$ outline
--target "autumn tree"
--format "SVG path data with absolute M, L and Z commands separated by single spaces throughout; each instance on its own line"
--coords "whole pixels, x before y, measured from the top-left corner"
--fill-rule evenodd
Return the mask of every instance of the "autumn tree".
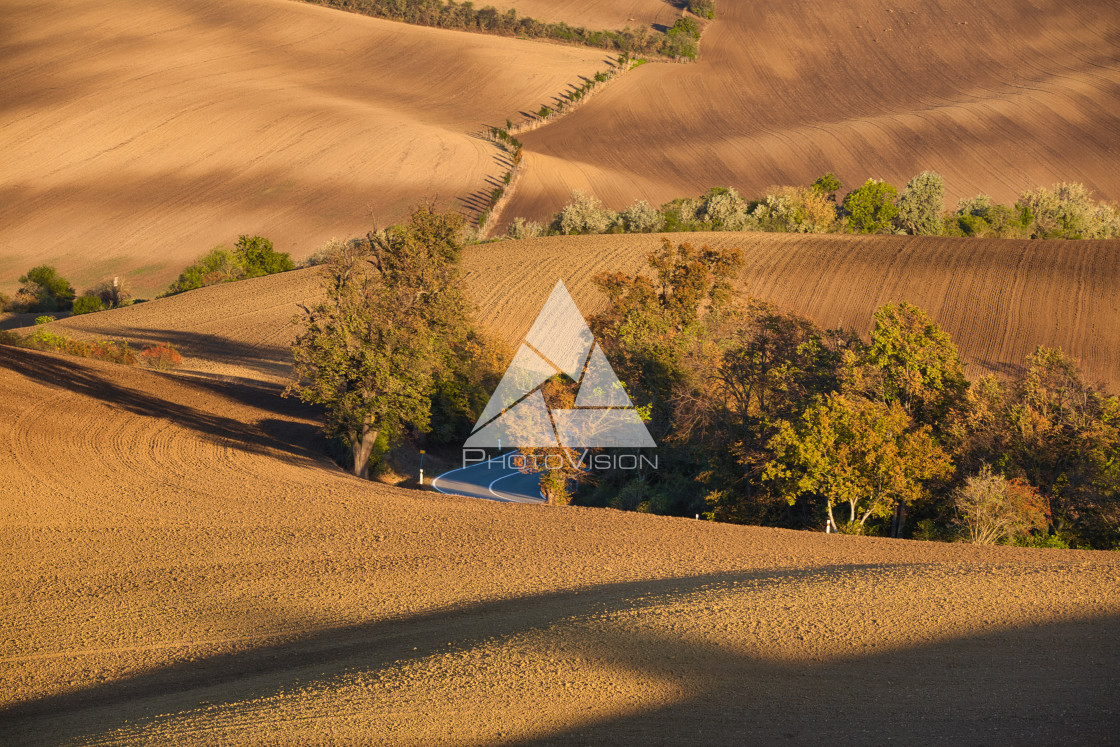
M 914 429 L 908 415 L 899 404 L 889 405 L 833 392 L 809 407 L 798 421 L 784 423 L 769 445 L 775 456 L 766 469 L 765 478 L 780 483 L 791 503 L 804 494 L 820 495 L 825 501 L 829 520 L 835 527 L 834 506 L 847 503 L 848 507 L 848 529 L 861 533 L 870 517 L 890 517 L 898 503 L 915 503 L 927 494 L 927 481 L 948 477 L 952 471 L 951 459 L 936 445 L 927 426 Z
M 955 492 L 954 503 L 964 535 L 969 542 L 976 544 L 993 544 L 1026 536 L 1035 531 L 1046 530 L 1048 526 L 1048 509 L 1044 500 L 1033 487 L 1021 481 L 1008 479 L 992 471 L 988 465 L 983 465 L 979 473 L 969 477 L 964 485 Z
M 775 494 L 761 478 L 772 455 L 768 445 L 783 422 L 797 419 L 814 398 L 836 390 L 840 383 L 839 372 L 843 349 L 856 340 L 838 331 L 824 331 L 811 321 L 756 299 L 749 299 L 729 314 L 713 346 L 721 352 L 713 357 L 706 378 L 707 386 L 701 390 L 689 410 L 680 399 L 676 411 L 679 428 L 686 428 L 711 451 L 713 468 L 721 464 L 724 453 L 734 458 L 735 470 L 728 470 L 728 479 L 709 499 L 714 517 L 726 520 L 757 521 L 775 518 L 775 512 L 785 504 L 785 496 Z
M 911 235 L 939 235 L 942 231 L 942 214 L 944 210 L 945 187 L 943 178 L 937 173 L 930 171 L 923 171 L 908 182 L 898 199 L 898 213 L 896 220 L 899 226 Z
M 847 194 L 843 201 L 843 210 L 848 219 L 848 228 L 855 233 L 882 233 L 891 231 L 894 219 L 898 214 L 898 208 L 895 202 L 897 195 L 897 189 L 885 181 L 869 179 L 865 184 Z
M 428 206 L 415 209 L 407 223 L 368 235 L 366 241 L 335 245 L 322 267 L 324 299 L 295 320 L 303 327 L 292 347 L 296 380 L 285 392 L 326 408 L 326 434 L 342 439 L 351 450 L 355 475 L 368 477 L 369 458 L 380 434 L 399 435 L 408 425 L 422 431 L 429 427 L 431 398 L 437 374 L 463 339 L 468 307 L 457 285 L 462 219 L 459 215 L 434 213 Z
M 1020 478 L 1039 490 L 1050 504 L 1052 528 L 1081 542 L 1110 548 L 1120 540 L 1120 430 L 1120 398 L 1107 395 L 1085 382 L 1076 361 L 1058 349 L 1039 348 L 1028 358 L 1022 374 L 1006 384 L 988 376 L 974 383 L 950 420 L 947 442 L 954 444 L 958 460 L 970 470 L 978 470 L 985 463 L 1009 479 Z
M 936 425 L 962 397 L 967 386 L 958 352 L 949 335 L 942 329 L 921 308 L 905 302 L 896 304 L 888 303 L 875 311 L 869 346 L 859 359 L 859 364 L 871 368 L 871 372 L 864 371 L 863 394 L 879 398 L 889 404 L 898 403 L 918 423 Z M 860 389 L 859 385 L 849 380 L 849 388 Z M 868 387 L 879 390 L 868 392 Z

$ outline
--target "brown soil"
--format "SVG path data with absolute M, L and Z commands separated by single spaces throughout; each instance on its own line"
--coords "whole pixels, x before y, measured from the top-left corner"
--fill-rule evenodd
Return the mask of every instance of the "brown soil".
M 81 289 L 114 275 L 127 276 L 144 296 L 163 289 L 187 263 L 220 243 L 230 247 L 240 233 L 267 235 L 283 250 L 303 258 L 331 238 L 361 234 L 378 222 L 398 219 L 409 206 L 429 198 L 453 208 L 505 171 L 494 146 L 469 134 L 549 100 L 579 77 L 603 68 L 603 51 L 403 25 L 287 0 L 186 0 L 171 5 L 125 0 L 13 0 L 0 9 L 4 51 L 0 58 L 3 157 L 0 167 L 0 287 L 9 292 L 31 264 L 50 262 Z
M 616 209 L 639 197 L 657 204 L 719 185 L 732 185 L 751 197 L 772 184 L 806 184 L 830 169 L 851 187 L 871 177 L 886 179 L 900 187 L 920 170 L 933 169 L 945 176 L 950 200 L 982 193 L 1011 202 L 1022 190 L 1059 181 L 1084 182 L 1105 199 L 1120 200 L 1120 174 L 1115 167 L 1114 145 L 1120 138 L 1120 75 L 1116 41 L 1120 28 L 1120 5 L 1105 0 L 1073 4 L 1047 1 L 1035 3 L 903 0 L 894 4 L 870 0 L 828 4 L 797 0 L 784 3 L 720 2 L 718 20 L 703 33 L 701 61 L 687 65 L 648 64 L 634 71 L 575 113 L 522 138 L 526 146 L 525 172 L 503 218 L 541 218 L 556 211 L 573 188 L 590 190 Z
M 1115 289 L 1120 286 L 1120 241 L 1019 241 L 906 237 L 867 237 L 713 233 L 671 235 L 672 240 L 743 248 L 746 260 L 741 287 L 746 292 L 807 315 L 823 325 L 869 330 L 874 309 L 886 302 L 908 300 L 929 312 L 951 335 L 962 353 L 970 376 L 1014 374 L 1037 345 L 1057 346 L 1079 358 L 1088 378 L 1120 393 L 1120 310 Z M 142 345 L 168 341 L 187 355 L 186 370 L 276 382 L 286 381 L 290 359 L 286 348 L 295 331 L 289 323 L 303 304 L 316 298 L 318 281 L 314 269 L 214 287 L 109 312 L 92 314 L 52 323 L 49 328 L 74 336 L 123 338 Z M 521 242 L 503 242 L 469 247 L 464 258 L 465 283 L 484 324 L 515 345 L 525 334 L 557 279 L 563 279 L 586 315 L 599 309 L 603 300 L 590 281 L 599 271 L 640 271 L 647 255 L 661 245 L 656 235 L 561 237 Z
M 0 741 L 13 744 L 395 743 L 402 744 L 841 742 L 1107 742 L 1120 724 L 1114 680 L 1120 660 L 1120 555 L 920 543 L 741 527 L 610 511 L 496 504 L 374 485 L 343 475 L 321 456 L 315 426 L 301 409 L 260 388 L 184 380 L 120 367 L 0 348 L 0 587 L 2 594 Z

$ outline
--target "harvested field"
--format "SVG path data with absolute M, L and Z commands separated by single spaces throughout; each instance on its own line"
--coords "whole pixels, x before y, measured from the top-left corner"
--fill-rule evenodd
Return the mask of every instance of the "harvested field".
M 962 0 L 883 2 L 868 0 L 824 5 L 803 0 L 774 4 L 722 0 L 718 19 L 703 35 L 701 61 L 689 65 L 653 64 L 638 68 L 571 115 L 525 136 L 525 171 L 502 219 L 521 216 L 538 220 L 558 210 L 574 187 L 592 192 L 616 209 L 639 197 L 656 204 L 730 184 L 753 197 L 771 184 L 806 184 L 831 169 L 851 188 L 871 177 L 886 179 L 899 186 L 924 168 L 944 175 L 951 201 L 983 192 L 1006 203 L 1025 189 L 1060 181 L 1084 182 L 1103 199 L 1120 200 L 1120 174 L 1114 166 L 1120 134 L 1120 6 L 1104 0 L 1073 4 L 1054 1 L 973 3 Z
M 170 5 L 128 0 L 12 1 L 0 10 L 4 34 L 0 65 L 3 157 L 0 174 L 0 290 L 12 291 L 19 276 L 35 263 L 52 263 L 81 289 L 112 275 L 126 276 L 143 296 L 164 288 L 186 264 L 220 243 L 230 247 L 240 233 L 265 235 L 300 259 L 331 238 L 360 235 L 373 226 L 371 212 L 382 222 L 397 219 L 414 203 L 430 199 L 452 209 L 506 170 L 493 145 L 469 135 L 550 98 L 576 79 L 604 67 L 605 54 L 591 49 L 408 26 L 285 0 L 188 0 Z
M 872 236 L 868 237 L 751 233 L 669 234 L 673 241 L 743 247 L 746 261 L 741 284 L 743 291 L 801 313 L 828 327 L 843 326 L 867 332 L 874 309 L 886 302 L 907 300 L 922 307 L 953 336 L 971 375 L 1014 373 L 1037 345 L 1058 346 L 1080 359 L 1087 377 L 1120 393 L 1120 295 L 1120 241 L 1026 241 Z M 131 307 L 54 322 L 49 328 L 74 336 L 123 338 L 144 345 L 167 340 L 187 355 L 186 368 L 199 372 L 280 382 L 287 376 L 289 357 L 286 349 L 295 331 L 288 324 L 301 304 L 317 296 L 316 271 L 303 270 L 240 283 L 221 285 Z M 484 323 L 514 345 L 521 340 L 558 278 L 563 279 L 586 315 L 595 312 L 603 301 L 590 281 L 600 271 L 640 271 L 647 255 L 661 245 L 657 234 L 552 238 L 472 246 L 464 254 L 465 283 Z
M 493 504 L 364 483 L 338 472 L 319 453 L 315 427 L 300 408 L 257 388 L 195 381 L 0 347 L 0 538 L 3 639 L 0 643 L 0 742 L 26 744 L 157 744 L 374 742 L 408 744 L 644 742 L 907 741 L 1106 742 L 1120 725 L 1114 679 L 1120 660 L 1120 554 L 963 546 L 789 532 L 599 510 Z

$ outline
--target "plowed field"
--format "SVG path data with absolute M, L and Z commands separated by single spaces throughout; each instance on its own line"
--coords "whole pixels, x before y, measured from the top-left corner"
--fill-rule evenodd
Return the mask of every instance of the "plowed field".
M 674 235 L 673 240 L 743 247 L 746 263 L 740 283 L 742 291 L 807 315 L 826 327 L 844 326 L 867 332 L 874 309 L 886 302 L 908 300 L 929 312 L 953 337 L 973 377 L 984 373 L 1011 374 L 1038 345 L 1057 346 L 1079 358 L 1088 377 L 1120 393 L 1120 241 L 1015 241 L 903 237 L 867 237 L 713 233 Z M 244 282 L 218 286 L 118 310 L 81 316 L 50 325 L 78 336 L 117 337 L 143 344 L 166 341 L 183 350 L 190 370 L 279 382 L 287 376 L 287 346 L 295 331 L 288 325 L 301 303 L 316 298 L 318 280 L 312 269 Z M 640 271 L 647 255 L 661 245 L 657 235 L 565 237 L 479 245 L 466 250 L 463 269 L 469 295 L 477 303 L 482 321 L 514 345 L 525 334 L 558 278 L 563 279 L 586 315 L 603 303 L 590 280 L 600 271 Z
M 413 203 L 431 199 L 451 209 L 505 171 L 493 146 L 469 134 L 550 99 L 574 81 L 604 67 L 601 51 L 404 25 L 286 0 L 191 0 L 175 3 L 11 0 L 1 7 L 0 140 L 0 289 L 11 291 L 20 275 L 36 263 L 53 264 L 81 290 L 111 275 L 127 276 L 144 296 L 164 288 L 188 262 L 222 242 L 230 247 L 240 234 L 262 234 L 300 258 L 334 236 L 344 239 L 401 216 Z
M 0 741 L 6 744 L 373 744 L 678 743 L 952 741 L 1107 742 L 1120 724 L 1114 685 L 1120 658 L 1120 557 L 1113 553 L 1060 552 L 869 539 L 733 526 L 610 511 L 497 504 L 380 486 L 343 475 L 321 456 L 318 432 L 302 410 L 259 388 L 180 380 L 143 371 L 0 348 L 0 627 Z
M 524 136 L 526 169 L 502 218 L 541 218 L 559 209 L 573 187 L 593 192 L 616 209 L 638 197 L 657 204 L 719 185 L 732 185 L 752 197 L 771 184 L 806 184 L 830 169 L 854 187 L 870 177 L 886 179 L 900 187 L 920 170 L 932 169 L 944 175 L 951 201 L 983 192 L 1005 203 L 1027 188 L 1059 181 L 1083 182 L 1105 199 L 1120 199 L 1120 172 L 1116 167 L 1120 126 L 1120 6 L 1107 0 L 973 3 L 966 0 L 865 0 L 826 4 L 800 0 L 778 3 L 720 0 L 717 20 L 703 35 L 701 61 L 687 65 L 647 64 L 615 83 L 569 117 Z

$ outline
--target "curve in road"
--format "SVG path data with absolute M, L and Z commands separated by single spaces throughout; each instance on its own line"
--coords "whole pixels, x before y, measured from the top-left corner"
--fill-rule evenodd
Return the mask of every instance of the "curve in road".
M 431 486 L 439 492 L 509 503 L 543 503 L 544 499 L 541 493 L 539 475 L 525 474 L 507 464 L 506 457 L 515 452 L 508 452 L 483 462 L 452 470 L 433 478 Z

